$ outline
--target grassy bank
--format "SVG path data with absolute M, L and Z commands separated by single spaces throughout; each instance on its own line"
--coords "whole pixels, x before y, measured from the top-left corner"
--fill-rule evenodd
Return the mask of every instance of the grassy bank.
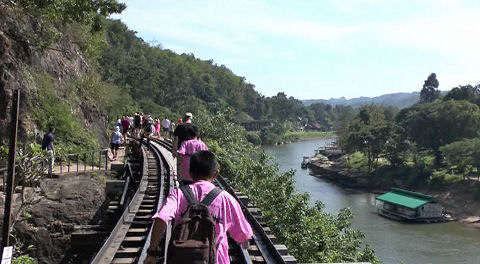
M 322 131 L 296 131 L 294 132 L 288 132 L 287 131 L 286 136 L 294 138 L 296 138 L 300 141 L 304 140 L 319 139 L 327 139 L 336 138 L 336 136 L 335 132 L 331 131 L 326 132 Z

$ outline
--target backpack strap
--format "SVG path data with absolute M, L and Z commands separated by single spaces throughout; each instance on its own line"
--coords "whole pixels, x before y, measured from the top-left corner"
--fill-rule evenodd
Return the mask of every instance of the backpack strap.
M 188 185 L 183 185 L 185 186 L 181 186 L 180 189 L 187 199 L 188 203 L 191 205 L 198 203 L 198 201 L 193 193 L 191 189 Z
M 207 206 L 209 206 L 213 201 L 223 190 L 217 187 L 216 187 L 210 191 L 204 198 L 201 202 L 203 204 Z

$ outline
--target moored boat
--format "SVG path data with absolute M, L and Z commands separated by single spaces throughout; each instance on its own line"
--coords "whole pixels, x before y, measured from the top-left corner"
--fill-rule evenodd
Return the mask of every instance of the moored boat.
M 380 202 L 377 205 L 377 210 L 378 214 L 393 220 L 411 222 L 421 222 L 425 223 L 440 222 L 448 221 L 447 220 L 444 214 L 444 208 L 437 199 L 431 196 L 424 194 L 396 188 L 392 188 L 391 191 L 381 195 L 375 199 Z
M 301 164 L 301 168 L 304 169 L 308 168 L 310 163 L 310 158 L 308 156 L 304 156 L 302 161 Z

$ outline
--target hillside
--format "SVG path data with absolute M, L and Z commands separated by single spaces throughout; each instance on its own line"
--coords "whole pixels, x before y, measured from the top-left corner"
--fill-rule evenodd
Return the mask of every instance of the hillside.
M 159 46 L 150 46 L 119 20 L 107 20 L 106 25 L 106 34 L 109 45 L 99 59 L 101 74 L 104 81 L 115 85 L 129 92 L 132 98 L 144 111 L 158 115 L 179 115 L 184 112 L 207 112 L 214 113 L 229 107 L 234 108 L 239 115 L 247 115 L 251 118 L 260 119 L 265 116 L 266 102 L 264 97 L 254 90 L 254 85 L 245 82 L 245 78 L 236 75 L 224 65 L 217 65 L 211 60 L 202 60 L 197 58 L 192 54 L 177 54 L 167 49 L 163 49 Z
M 419 99 L 419 92 L 413 92 L 411 93 L 397 93 L 387 94 L 375 97 L 363 97 L 348 99 L 344 97 L 338 98 L 332 98 L 327 100 L 323 99 L 314 99 L 302 100 L 302 103 L 306 106 L 316 103 L 324 103 L 329 104 L 333 106 L 338 105 L 343 105 L 350 106 L 354 108 L 358 108 L 364 105 L 369 104 L 374 104 L 384 106 L 392 106 L 400 109 L 405 108 L 411 106 L 416 103 Z
M 246 82 L 244 77 L 235 75 L 231 70 L 224 65 L 219 65 L 210 60 L 203 60 L 198 58 L 193 54 L 177 54 L 160 46 L 151 46 L 138 36 L 123 23 L 118 20 L 106 20 L 105 28 L 108 45 L 99 58 L 99 71 L 103 82 L 111 84 L 124 92 L 124 107 L 118 114 L 119 116 L 129 110 L 133 112 L 139 109 L 156 116 L 180 116 L 185 112 L 216 114 L 220 112 L 233 111 L 236 121 L 269 120 L 280 122 L 288 121 L 292 123 L 307 119 L 312 124 L 319 124 L 323 127 L 330 128 L 343 113 L 350 111 L 350 108 L 334 108 L 324 104 L 315 104 L 306 108 L 300 101 L 281 92 L 271 97 L 265 97 L 258 92 L 253 84 Z
M 77 23 L 65 24 L 55 23 L 59 20 L 68 19 L 67 14 L 59 15 L 62 11 L 53 9 L 50 5 L 45 5 L 41 8 L 33 7 L 29 1 L 23 1 L 17 5 L 11 1 L 0 1 L 0 104 L 2 108 L 0 112 L 0 120 L 4 125 L 0 127 L 0 143 L 8 137 L 8 124 L 10 124 L 11 98 L 14 90 L 20 90 L 21 94 L 19 126 L 20 143 L 36 139 L 39 140 L 49 126 L 56 126 L 57 143 L 58 149 L 67 152 L 84 149 L 98 148 L 99 144 L 104 145 L 108 141 L 106 132 L 108 118 L 102 94 L 94 83 L 92 58 L 88 51 L 94 46 L 88 23 Z M 76 17 L 80 22 L 82 17 Z

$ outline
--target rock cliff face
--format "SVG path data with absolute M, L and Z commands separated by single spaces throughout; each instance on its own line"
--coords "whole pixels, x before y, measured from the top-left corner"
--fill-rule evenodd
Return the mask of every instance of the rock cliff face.
M 97 133 L 101 146 L 106 144 L 106 136 L 107 120 L 105 112 L 98 103 L 85 102 L 66 92 L 67 82 L 73 78 L 77 78 L 88 70 L 89 66 L 78 45 L 70 41 L 65 37 L 58 42 L 41 51 L 32 45 L 33 39 L 39 29 L 38 22 L 27 16 L 18 8 L 11 4 L 6 4 L 0 1 L 0 124 L 0 141 L 9 137 L 8 129 L 10 122 L 10 117 L 13 91 L 17 89 L 21 91 L 20 126 L 20 138 L 24 138 L 25 134 L 41 134 L 34 122 L 32 114 L 33 105 L 37 94 L 37 85 L 31 73 L 46 73 L 51 77 L 57 98 L 74 102 L 71 110 L 75 117 L 80 119 L 85 128 Z
M 41 263 L 51 264 L 58 263 L 88 263 L 89 254 L 86 259 L 81 259 L 79 250 L 72 247 L 70 238 L 75 225 L 100 225 L 105 213 L 105 183 L 101 176 L 94 176 L 88 173 L 75 176 L 63 176 L 59 178 L 43 180 L 40 185 L 23 208 L 14 228 L 14 233 L 18 246 L 23 245 L 23 250 L 30 245 L 34 246 L 33 250 L 27 252 Z

